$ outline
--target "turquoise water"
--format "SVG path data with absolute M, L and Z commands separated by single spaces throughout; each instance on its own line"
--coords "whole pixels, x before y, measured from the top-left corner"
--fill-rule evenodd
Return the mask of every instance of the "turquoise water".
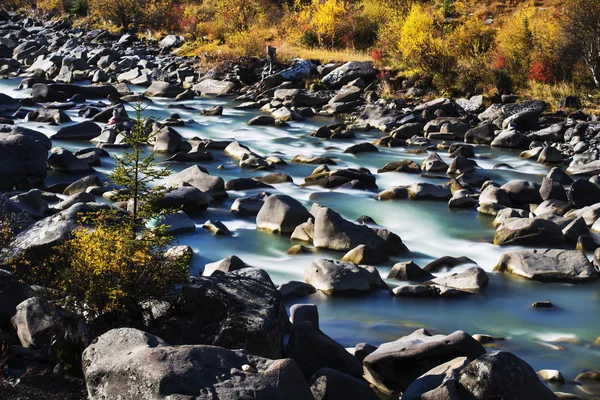
M 394 263 L 411 259 L 421 266 L 440 256 L 469 256 L 490 274 L 490 283 L 482 294 L 460 299 L 421 299 L 397 298 L 383 291 L 356 297 L 329 297 L 319 294 L 295 300 L 302 303 L 310 302 L 318 305 L 323 331 L 348 348 L 362 342 L 377 344 L 396 339 L 422 326 L 436 333 L 448 333 L 460 328 L 472 334 L 483 333 L 507 338 L 491 346 L 511 351 L 523 358 L 536 369 L 560 369 L 568 383 L 562 386 L 552 386 L 555 390 L 582 393 L 580 389 L 569 382 L 584 369 L 600 369 L 600 348 L 593 343 L 600 334 L 600 283 L 581 285 L 543 284 L 491 273 L 502 252 L 508 249 L 492 245 L 494 230 L 491 217 L 480 215 L 474 210 L 450 211 L 445 202 L 415 202 L 407 200 L 380 202 L 374 200 L 375 192 L 325 189 L 299 186 L 316 166 L 291 164 L 276 169 L 293 177 L 295 183 L 277 184 L 275 190 L 292 196 L 309 207 L 314 202 L 329 206 L 351 220 L 368 214 L 380 225 L 400 235 L 411 251 L 377 267 L 384 278 Z M 379 148 L 379 152 L 356 156 L 342 152 L 353 143 L 372 141 L 382 136 L 381 132 L 355 132 L 357 140 L 325 141 L 307 136 L 319 126 L 334 122 L 333 118 L 318 117 L 302 122 L 291 122 L 289 128 L 251 127 L 245 123 L 260 111 L 234 110 L 231 99 L 203 99 L 184 102 L 189 106 L 199 109 L 218 104 L 226 107 L 223 117 L 202 117 L 200 112 L 166 107 L 167 101 L 156 101 L 145 111 L 146 115 L 161 118 L 177 113 L 185 120 L 196 121 L 176 129 L 183 137 L 222 140 L 236 139 L 261 155 L 277 154 L 288 161 L 297 154 L 332 157 L 342 167 L 367 167 L 373 172 L 388 162 L 408 158 L 420 163 L 427 156 L 407 153 L 407 148 Z M 342 254 L 328 251 L 292 256 L 285 251 L 296 243 L 284 236 L 256 231 L 254 218 L 241 218 L 229 213 L 233 199 L 263 191 L 253 191 L 229 192 L 230 198 L 193 218 L 198 227 L 194 233 L 178 236 L 176 241 L 194 248 L 193 270 L 196 274 L 207 264 L 235 254 L 251 265 L 267 270 L 276 284 L 292 280 L 303 280 L 304 269 L 317 257 L 340 258 Z M 482 145 L 475 150 L 480 172 L 500 183 L 513 179 L 529 179 L 539 182 L 549 169 L 532 161 L 519 159 L 516 151 L 492 149 Z M 213 174 L 226 179 L 260 176 L 268 173 L 240 169 L 236 162 L 222 152 L 211 150 L 216 161 L 201 164 Z M 419 181 L 437 183 L 446 181 L 412 174 L 387 173 L 376 175 L 380 189 Z M 208 219 L 219 219 L 234 233 L 234 237 L 216 237 L 199 227 Z M 18 80 L 1 80 L 0 91 L 15 97 L 28 97 L 29 90 L 16 91 Z M 534 310 L 531 302 L 549 299 L 558 308 L 551 310 Z M 55 141 L 54 144 L 73 150 L 92 146 L 92 143 Z M 40 124 L 19 122 L 50 135 L 59 128 Z M 111 159 L 102 159 L 103 166 L 95 168 L 101 177 L 115 166 Z M 60 182 L 73 178 L 50 172 L 46 183 Z M 507 163 L 515 169 L 492 169 L 498 163 Z M 81 120 L 72 109 L 66 112 L 77 122 Z M 176 164 L 171 167 L 176 172 L 190 165 Z M 440 150 L 440 154 L 449 165 L 447 154 Z

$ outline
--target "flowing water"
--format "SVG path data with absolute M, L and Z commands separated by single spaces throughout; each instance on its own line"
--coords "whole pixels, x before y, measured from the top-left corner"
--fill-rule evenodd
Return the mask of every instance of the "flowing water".
M 580 372 L 587 369 L 600 369 L 600 346 L 593 343 L 600 334 L 600 283 L 580 285 L 538 283 L 491 272 L 501 253 L 512 248 L 501 248 L 492 244 L 494 230 L 491 217 L 478 214 L 476 210 L 450 211 L 445 202 L 399 200 L 386 202 L 374 201 L 374 192 L 351 190 L 334 190 L 298 186 L 316 165 L 289 164 L 276 169 L 293 177 L 295 182 L 275 185 L 277 192 L 288 194 L 304 203 L 308 209 L 313 202 L 331 207 L 350 221 L 367 214 L 380 225 L 400 235 L 411 251 L 377 267 L 384 278 L 394 263 L 413 259 L 420 267 L 441 256 L 466 256 L 476 261 L 490 276 L 489 284 L 482 294 L 459 299 L 397 298 L 383 291 L 352 297 L 333 297 L 316 294 L 293 302 L 318 304 L 322 330 L 348 348 L 362 342 L 374 344 L 391 341 L 422 327 L 434 333 L 448 333 L 460 329 L 472 334 L 483 333 L 507 338 L 488 346 L 511 351 L 523 358 L 536 369 L 560 369 L 568 384 L 553 386 L 554 390 L 581 393 L 581 389 L 569 382 Z M 181 103 L 199 109 L 219 104 L 225 107 L 224 116 L 204 117 L 197 111 L 166 107 L 167 101 L 156 100 L 146 109 L 145 115 L 162 119 L 176 112 L 186 121 L 194 120 L 176 129 L 183 137 L 222 140 L 238 140 L 260 155 L 277 154 L 289 162 L 293 156 L 300 154 L 332 157 L 340 167 L 365 167 L 374 172 L 386 163 L 409 158 L 420 164 L 426 155 L 409 154 L 406 148 L 379 148 L 379 152 L 355 156 L 342 152 L 352 144 L 373 140 L 382 136 L 381 132 L 355 132 L 358 139 L 337 141 L 308 137 L 317 127 L 334 122 L 334 118 L 318 117 L 301 122 L 291 122 L 288 128 L 247 126 L 247 121 L 261 112 L 256 110 L 235 110 L 233 100 L 220 98 L 186 101 Z M 267 270 L 276 284 L 303 279 L 304 270 L 315 257 L 340 258 L 340 253 L 321 251 L 317 254 L 289 255 L 285 251 L 295 243 L 288 237 L 256 230 L 254 218 L 242 218 L 230 213 L 229 208 L 235 198 L 258 193 L 261 189 L 241 192 L 230 191 L 228 200 L 193 218 L 197 225 L 195 233 L 177 236 L 177 241 L 194 249 L 193 269 L 196 274 L 207 264 L 235 254 L 251 265 Z M 481 146 L 475 150 L 480 171 L 501 184 L 512 179 L 526 179 L 538 182 L 549 171 L 546 166 L 518 158 L 518 152 Z M 201 163 L 213 175 L 221 176 L 226 181 L 233 178 L 264 175 L 269 172 L 240 169 L 236 162 L 222 152 L 211 150 L 216 161 Z M 445 180 L 404 173 L 377 174 L 377 183 L 380 189 L 419 181 L 441 183 Z M 207 219 L 220 219 L 233 233 L 234 237 L 218 237 L 200 228 Z M 0 91 L 15 97 L 28 97 L 30 90 L 16 90 L 19 80 L 0 80 Z M 56 141 L 52 144 L 74 150 L 93 146 L 85 141 Z M 43 124 L 17 121 L 22 124 L 50 135 L 59 128 Z M 98 175 L 103 176 L 114 167 L 113 159 L 103 158 L 101 167 L 95 167 Z M 71 180 L 77 177 L 48 172 L 47 184 Z M 550 300 L 557 308 L 550 310 L 535 310 L 530 305 L 539 300 Z M 66 111 L 76 123 L 81 121 L 76 110 Z M 187 168 L 188 164 L 173 164 L 174 172 Z M 514 168 L 492 169 L 499 163 L 508 164 Z M 449 163 L 446 152 L 440 151 L 440 155 Z M 133 88 L 137 94 L 144 88 Z

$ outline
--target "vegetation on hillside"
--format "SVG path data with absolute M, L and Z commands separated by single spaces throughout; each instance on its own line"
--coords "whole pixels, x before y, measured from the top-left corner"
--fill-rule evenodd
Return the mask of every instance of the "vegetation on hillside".
M 529 1 L 508 1 L 440 0 L 429 2 L 406 0 L 288 0 L 283 2 L 267 0 L 9 0 L 12 8 L 33 7 L 39 12 L 58 16 L 71 15 L 86 24 L 114 29 L 136 30 L 141 33 L 159 36 L 166 33 L 181 33 L 189 39 L 182 53 L 203 55 L 205 60 L 218 61 L 224 58 L 263 55 L 266 43 L 279 48 L 284 56 L 315 57 L 324 62 L 371 58 L 379 67 L 393 69 L 392 79 L 398 77 L 426 88 L 433 87 L 451 94 L 497 94 L 526 91 L 536 85 L 554 86 L 565 81 L 556 89 L 538 92 L 559 92 L 563 96 L 580 87 L 600 86 L 598 51 L 592 47 L 600 34 L 597 17 L 600 13 L 600 0 L 548 0 L 544 3 Z

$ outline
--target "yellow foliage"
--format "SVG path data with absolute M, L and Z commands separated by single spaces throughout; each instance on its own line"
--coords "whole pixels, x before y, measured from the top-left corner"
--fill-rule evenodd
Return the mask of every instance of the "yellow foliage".
M 320 45 L 327 47 L 333 47 L 340 39 L 345 30 L 345 22 L 348 16 L 350 8 L 348 4 L 343 0 L 313 0 L 311 12 L 311 24 L 318 38 Z
M 71 7 L 72 3 L 70 0 L 37 0 L 36 3 L 38 9 L 45 13 L 48 13 L 54 15 L 65 13 L 69 11 Z
M 154 299 L 163 299 L 174 287 L 187 279 L 187 260 L 173 259 L 165 255 L 170 239 L 147 229 L 136 233 L 129 223 L 114 224 L 107 221 L 105 215 L 94 218 L 100 221 L 93 229 L 79 228 L 74 233 L 73 238 L 58 248 L 56 255 L 51 261 L 62 267 L 62 272 L 56 280 L 55 286 L 69 305 L 87 313 L 92 318 L 111 311 L 130 312 L 139 312 L 143 301 Z

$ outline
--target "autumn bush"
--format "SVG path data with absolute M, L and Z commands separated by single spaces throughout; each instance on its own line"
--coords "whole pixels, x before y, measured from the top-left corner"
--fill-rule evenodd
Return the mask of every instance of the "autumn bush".
M 126 218 L 119 224 L 110 223 L 110 218 L 102 214 L 92 216 L 97 221 L 92 229 L 80 228 L 73 232 L 73 238 L 57 248 L 51 261 L 60 272 L 53 286 L 66 305 L 94 318 L 110 312 L 126 312 L 134 315 L 142 313 L 145 302 L 152 300 L 161 300 L 178 285 L 186 281 L 188 276 L 187 267 L 188 259 L 171 257 L 166 253 L 172 238 L 162 234 L 161 230 L 147 229 L 136 230 L 132 220 Z

